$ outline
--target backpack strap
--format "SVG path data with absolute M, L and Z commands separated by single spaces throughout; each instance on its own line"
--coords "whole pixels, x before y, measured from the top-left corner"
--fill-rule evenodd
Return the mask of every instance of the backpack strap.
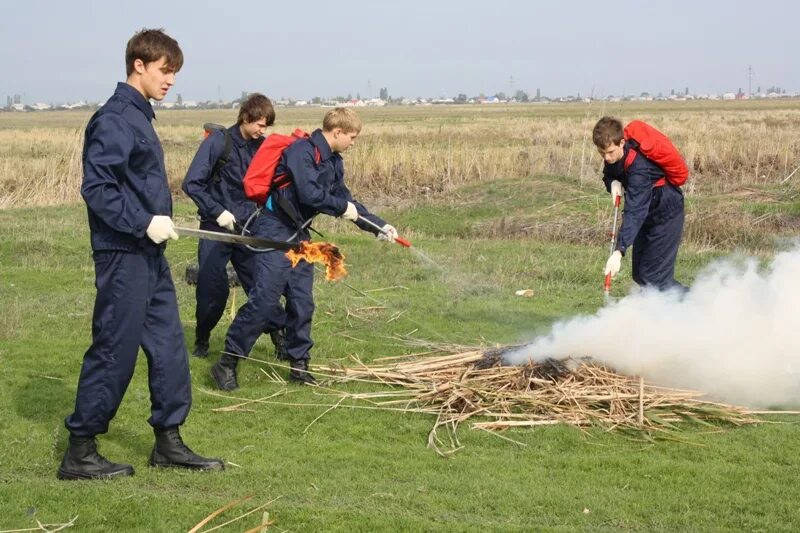
M 232 149 L 232 137 L 227 128 L 220 131 L 222 131 L 224 135 L 224 146 L 222 154 L 217 160 L 212 169 L 211 177 L 214 183 L 220 183 L 221 179 L 220 174 L 221 169 L 228 163 Z
M 638 153 L 637 149 L 639 145 L 635 141 L 631 140 L 626 142 L 628 142 L 632 145 L 624 161 L 624 168 L 626 172 L 636 158 Z M 655 188 L 664 186 L 666 183 L 666 178 L 662 176 L 661 178 L 653 183 L 653 187 Z
M 275 194 L 274 197 L 278 205 L 283 211 L 292 221 L 299 230 L 305 225 L 302 217 L 295 205 L 288 201 L 285 195 L 281 194 Z M 291 179 L 288 172 L 274 178 L 272 185 L 271 190 L 276 191 L 284 188 L 291 184 Z M 314 147 L 314 160 L 316 165 L 319 165 L 321 158 L 321 154 L 318 148 L 312 144 Z M 318 233 L 318 232 L 309 226 L 309 229 Z M 295 130 L 296 136 L 299 130 Z
M 624 163 L 624 168 L 627 172 L 628 169 L 636 158 L 638 152 L 632 147 L 625 158 Z

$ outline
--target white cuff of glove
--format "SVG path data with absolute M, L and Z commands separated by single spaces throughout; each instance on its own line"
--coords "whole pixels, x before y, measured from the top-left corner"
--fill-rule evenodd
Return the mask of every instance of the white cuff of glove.
M 347 206 L 345 212 L 340 216 L 346 220 L 355 221 L 359 218 L 357 209 L 354 203 L 350 202 L 347 202 Z
M 620 270 L 621 266 L 621 262 L 622 256 L 621 252 L 618 250 L 613 252 L 607 261 L 604 272 L 605 276 L 606 275 L 610 274 L 612 278 L 616 276 Z
M 380 232 L 376 235 L 377 239 L 383 241 L 394 242 L 399 235 L 395 227 L 389 224 L 385 224 L 382 229 L 382 232 Z
M 161 215 L 155 215 L 152 219 L 146 231 L 147 236 L 155 243 L 159 244 L 169 239 L 178 240 L 178 235 L 174 228 L 174 224 L 170 217 Z
M 622 183 L 617 180 L 613 180 L 610 186 L 610 190 L 613 204 L 617 196 L 623 196 L 624 193 Z
M 235 224 L 236 220 L 234 215 L 225 209 L 216 219 L 216 221 L 219 226 L 231 232 L 235 232 Z

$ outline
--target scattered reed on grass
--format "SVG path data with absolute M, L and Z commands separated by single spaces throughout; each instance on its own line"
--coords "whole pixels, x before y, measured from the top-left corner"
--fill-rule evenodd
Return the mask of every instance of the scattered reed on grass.
M 507 428 L 532 427 L 564 423 L 578 427 L 599 426 L 609 430 L 633 430 L 651 438 L 677 431 L 679 422 L 692 422 L 707 425 L 727 424 L 738 425 L 757 422 L 745 408 L 704 401 L 702 392 L 665 388 L 649 383 L 638 377 L 621 375 L 589 359 L 576 359 L 532 361 L 523 366 L 505 366 L 502 359 L 505 348 L 491 351 L 471 350 L 452 354 L 420 357 L 384 364 L 366 365 L 353 358 L 354 366 L 321 368 L 321 372 L 333 375 L 343 382 L 354 380 L 377 383 L 390 387 L 392 392 L 353 393 L 335 390 L 342 398 L 379 407 L 400 407 L 411 411 L 428 413 L 436 418 L 428 439 L 429 446 L 444 456 L 461 449 L 456 430 L 461 423 L 471 421 L 471 428 L 496 433 Z M 440 435 L 440 430 L 447 430 L 447 442 Z
M 343 408 L 425 414 L 435 419 L 428 436 L 428 446 L 441 455 L 448 456 L 463 448 L 458 437 L 459 426 L 469 420 L 471 429 L 486 431 L 501 438 L 520 444 L 502 432 L 507 429 L 562 424 L 583 428 L 594 426 L 609 431 L 623 431 L 648 440 L 660 438 L 677 438 L 682 425 L 691 424 L 714 428 L 725 425 L 736 426 L 759 422 L 747 409 L 704 400 L 702 392 L 661 387 L 634 376 L 625 376 L 589 359 L 573 359 L 534 361 L 522 366 L 505 366 L 502 355 L 511 348 L 488 350 L 425 344 L 426 351 L 417 355 L 385 358 L 367 365 L 353 355 L 347 365 L 321 366 L 314 369 L 316 375 L 337 384 L 366 383 L 380 386 L 381 391 L 355 392 L 333 386 L 317 387 L 318 394 L 325 399 L 318 403 L 286 402 L 278 399 L 286 393 L 280 392 L 256 400 L 219 395 L 237 403 L 216 410 L 223 412 L 252 409 L 260 403 L 327 408 L 309 426 L 334 409 Z M 279 366 L 261 361 L 269 366 Z

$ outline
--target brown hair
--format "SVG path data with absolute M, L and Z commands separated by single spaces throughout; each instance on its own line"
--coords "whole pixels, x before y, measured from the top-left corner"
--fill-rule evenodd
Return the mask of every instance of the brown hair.
M 600 119 L 594 127 L 592 135 L 594 144 L 601 149 L 605 149 L 612 145 L 617 145 L 623 140 L 623 126 L 620 120 L 607 116 Z
M 163 29 L 143 29 L 131 37 L 127 44 L 125 56 L 126 66 L 126 73 L 129 77 L 134 69 L 134 63 L 136 59 L 140 59 L 146 64 L 160 60 L 163 56 L 166 60 L 166 66 L 177 72 L 181 69 L 184 60 L 182 52 L 176 40 L 167 35 Z
M 266 118 L 266 124 L 268 127 L 273 125 L 275 121 L 275 112 L 271 100 L 262 94 L 258 93 L 252 93 L 241 103 L 237 123 L 240 125 L 246 122 L 249 123 L 256 122 L 262 118 Z
M 339 127 L 343 132 L 348 133 L 355 132 L 359 133 L 362 128 L 362 122 L 354 110 L 350 108 L 338 107 L 328 111 L 325 115 L 323 122 L 323 131 L 329 132 Z

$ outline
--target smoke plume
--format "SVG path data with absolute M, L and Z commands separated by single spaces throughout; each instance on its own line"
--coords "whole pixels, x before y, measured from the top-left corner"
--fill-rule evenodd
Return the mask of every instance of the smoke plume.
M 555 324 L 549 334 L 507 356 L 508 362 L 515 364 L 552 357 L 556 358 L 588 356 L 628 375 L 640 375 L 648 381 L 669 387 L 693 389 L 706 392 L 712 399 L 750 406 L 785 406 L 800 403 L 800 271 L 800 245 L 791 251 L 778 253 L 769 267 L 761 268 L 753 258 L 726 259 L 710 265 L 698 277 L 688 293 L 639 291 L 601 309 L 595 315 L 578 317 Z

